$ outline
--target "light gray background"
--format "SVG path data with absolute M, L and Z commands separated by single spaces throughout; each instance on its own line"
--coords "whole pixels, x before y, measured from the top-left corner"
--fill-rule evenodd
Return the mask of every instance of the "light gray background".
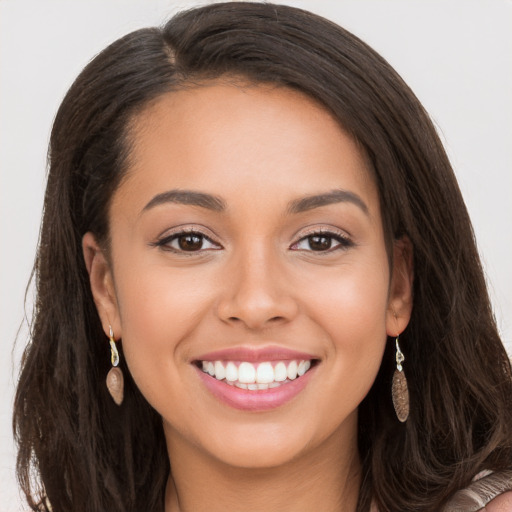
M 470 212 L 487 274 L 497 319 L 508 350 L 512 354 L 512 200 L 512 2 L 508 0 L 306 0 L 282 2 L 308 9 L 328 17 L 357 34 L 387 58 L 414 90 L 434 119 L 454 166 Z M 10 423 L 13 392 L 21 347 L 27 339 L 27 327 L 21 329 L 18 348 L 12 352 L 15 337 L 24 314 L 23 304 L 26 284 L 29 278 L 37 241 L 45 178 L 45 159 L 50 127 L 57 108 L 71 82 L 92 56 L 117 37 L 140 27 L 159 24 L 177 10 L 195 5 L 202 2 L 158 0 L 0 0 L 0 398 L 0 501 L 3 512 L 22 510 L 13 473 L 15 462 Z

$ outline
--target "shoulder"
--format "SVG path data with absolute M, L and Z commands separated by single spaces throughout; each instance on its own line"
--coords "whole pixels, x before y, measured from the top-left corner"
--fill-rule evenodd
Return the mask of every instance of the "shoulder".
M 478 474 L 469 486 L 456 492 L 442 510 L 442 512 L 475 512 L 479 511 L 492 512 L 512 512 L 512 471 L 496 472 L 485 471 Z
M 508 491 L 498 496 L 491 501 L 489 503 L 485 508 L 486 512 L 512 512 L 512 491 Z

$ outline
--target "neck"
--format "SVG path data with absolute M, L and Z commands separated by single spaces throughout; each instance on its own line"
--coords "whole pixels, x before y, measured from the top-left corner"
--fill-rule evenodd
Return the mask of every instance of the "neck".
M 188 512 L 207 510 L 211 512 L 224 512 L 228 510 L 249 510 L 253 512 L 267 512 L 277 510 L 281 512 L 311 512 L 321 504 L 323 512 L 355 512 L 359 493 L 361 468 L 357 448 L 356 432 L 350 440 L 336 432 L 321 445 L 280 466 L 265 468 L 244 468 L 230 466 L 201 452 L 198 448 L 175 438 L 167 432 L 167 440 L 172 472 L 167 485 L 165 512 Z

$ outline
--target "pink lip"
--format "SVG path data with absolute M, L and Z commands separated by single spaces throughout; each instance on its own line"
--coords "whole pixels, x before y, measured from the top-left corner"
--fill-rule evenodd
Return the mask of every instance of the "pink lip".
M 238 347 L 220 350 L 201 355 L 196 358 L 197 361 L 210 361 L 225 360 L 255 362 L 260 362 L 282 360 L 312 360 L 316 357 L 307 353 L 295 351 L 286 348 L 274 346 L 260 348 Z
M 228 385 L 226 382 L 217 380 L 197 367 L 195 367 L 199 377 L 211 393 L 222 402 L 234 408 L 247 411 L 265 411 L 279 407 L 290 401 L 304 389 L 310 380 L 317 367 L 313 366 L 308 372 L 292 381 L 281 385 L 281 386 L 264 390 L 249 390 L 241 389 L 235 386 Z

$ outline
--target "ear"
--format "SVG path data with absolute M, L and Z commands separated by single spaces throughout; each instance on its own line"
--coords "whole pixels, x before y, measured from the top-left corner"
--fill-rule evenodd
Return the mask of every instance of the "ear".
M 394 242 L 393 247 L 393 264 L 388 303 L 388 309 L 386 317 L 386 328 L 388 336 L 395 337 L 402 333 L 408 325 L 411 315 L 413 303 L 413 281 L 414 277 L 413 260 L 413 247 L 408 237 L 404 237 Z
M 103 251 L 97 242 L 95 237 L 91 232 L 87 232 L 83 237 L 82 242 L 82 248 L 86 266 L 89 276 L 91 289 L 94 300 L 105 334 L 109 336 L 109 327 L 111 326 L 115 334 L 116 340 L 122 336 L 120 318 L 114 283 L 113 275 L 111 267 Z

